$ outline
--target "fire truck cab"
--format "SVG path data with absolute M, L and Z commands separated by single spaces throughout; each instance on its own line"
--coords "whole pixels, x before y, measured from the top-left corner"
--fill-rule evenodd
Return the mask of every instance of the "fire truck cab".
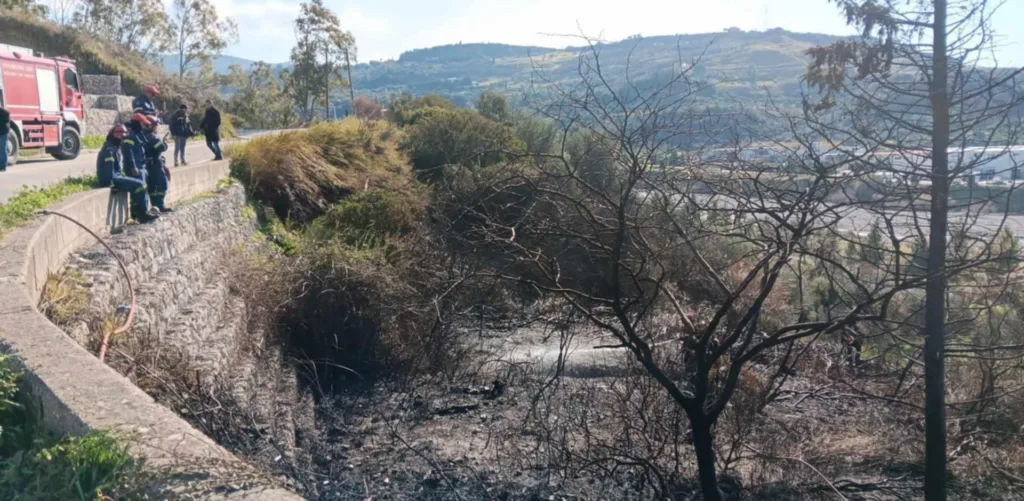
M 47 153 L 60 160 L 69 160 L 77 157 L 81 149 L 85 119 L 81 81 L 73 60 L 61 57 L 49 58 L 34 54 L 30 49 L 0 44 L 0 105 L 7 109 L 11 116 L 12 129 L 6 145 L 10 164 L 15 164 L 19 150 L 44 148 Z

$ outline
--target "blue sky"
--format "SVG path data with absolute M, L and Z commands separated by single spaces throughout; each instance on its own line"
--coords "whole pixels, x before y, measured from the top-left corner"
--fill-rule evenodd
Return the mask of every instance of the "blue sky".
M 401 52 L 411 49 L 460 42 L 491 42 L 558 47 L 572 44 L 569 39 L 556 35 L 578 33 L 580 26 L 589 35 L 600 35 L 607 40 L 618 40 L 634 34 L 653 35 L 714 32 L 734 26 L 746 30 L 780 27 L 793 31 L 850 34 L 839 11 L 826 0 L 394 0 L 325 0 L 339 14 L 344 26 L 356 35 L 360 61 L 397 58 Z M 212 0 L 222 12 L 236 19 L 240 27 L 240 41 L 225 52 L 230 55 L 272 62 L 285 61 L 294 42 L 292 26 L 300 2 L 296 0 Z M 1024 59 L 1024 0 L 1007 0 L 993 23 L 1000 38 L 999 58 L 1001 66 L 1023 66 Z

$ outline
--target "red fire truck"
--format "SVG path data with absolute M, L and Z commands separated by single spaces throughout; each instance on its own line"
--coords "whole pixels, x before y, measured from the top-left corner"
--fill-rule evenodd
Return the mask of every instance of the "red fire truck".
M 10 165 L 15 163 L 19 149 L 32 149 L 45 148 L 46 152 L 59 160 L 69 160 L 77 157 L 81 149 L 81 136 L 85 120 L 80 79 L 73 60 L 61 57 L 49 58 L 35 54 L 29 49 L 0 44 L 0 103 L 11 115 L 12 129 L 6 145 Z

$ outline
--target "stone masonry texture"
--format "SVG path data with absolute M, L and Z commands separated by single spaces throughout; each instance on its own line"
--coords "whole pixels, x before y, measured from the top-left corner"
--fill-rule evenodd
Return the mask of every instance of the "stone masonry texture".
M 85 94 L 100 95 L 119 95 L 123 93 L 120 75 L 92 75 L 86 74 L 82 76 L 83 90 Z
M 184 352 L 186 358 L 206 367 L 204 374 L 213 375 L 225 367 L 236 348 L 234 336 L 213 336 L 231 318 L 225 311 L 239 309 L 232 302 L 227 290 L 224 263 L 228 254 L 251 239 L 256 231 L 256 218 L 244 216 L 245 192 L 237 185 L 222 190 L 215 196 L 189 204 L 149 225 L 132 225 L 123 233 L 109 238 L 108 243 L 123 259 L 134 282 L 137 306 L 131 333 L 166 347 L 173 347 Z M 114 315 L 118 306 L 124 305 L 129 297 L 125 281 L 117 262 L 103 247 L 96 245 L 77 251 L 66 261 L 66 268 L 81 273 L 90 292 L 90 312 L 99 317 Z M 80 326 L 71 333 L 78 343 L 87 345 L 89 337 Z

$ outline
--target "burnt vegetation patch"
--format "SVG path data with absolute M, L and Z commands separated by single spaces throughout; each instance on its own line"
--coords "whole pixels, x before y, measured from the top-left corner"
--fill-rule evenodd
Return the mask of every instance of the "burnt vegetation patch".
M 911 153 L 930 150 L 937 136 L 920 132 L 931 109 L 889 106 L 926 91 L 917 79 L 889 79 L 894 61 L 926 61 L 909 70 L 928 75 L 938 71 L 897 24 L 851 8 L 850 20 L 869 33 L 879 26 L 900 43 L 872 47 L 878 36 L 820 49 L 808 78 L 824 92 L 796 113 L 767 104 L 761 112 L 779 126 L 769 132 L 744 126 L 757 121 L 741 112 L 721 114 L 703 102 L 709 83 L 696 60 L 625 87 L 604 72 L 599 41 L 584 38 L 573 86 L 537 79 L 520 110 L 512 110 L 501 96 L 483 95 L 476 111 L 458 108 L 436 96 L 397 98 L 390 122 L 352 119 L 251 142 L 232 151 L 234 176 L 244 185 L 265 229 L 262 245 L 233 264 L 232 292 L 244 299 L 247 331 L 266 333 L 254 353 L 280 353 L 266 424 L 221 426 L 210 433 L 284 476 L 293 488 L 315 499 L 908 499 L 935 485 L 935 404 L 925 394 L 942 385 L 943 487 L 958 499 L 1007 499 L 1021 496 L 1021 392 L 1024 387 L 1024 329 L 1019 244 L 1014 235 L 976 224 L 993 203 L 967 204 L 958 230 L 930 241 L 926 200 L 946 195 L 933 184 L 949 178 Z M 985 92 L 954 85 L 959 100 L 984 108 L 949 118 L 955 128 L 1017 138 L 1022 124 L 1011 113 L 1024 99 L 974 101 Z M 930 358 L 936 279 L 942 278 L 941 341 L 945 377 L 937 381 Z M 850 78 L 900 95 L 878 101 L 851 98 Z M 982 91 L 1015 94 L 997 82 Z M 210 406 L 211 416 L 243 415 Z M 894 57 L 857 62 L 889 51 Z
M 720 141 L 729 123 L 700 105 L 703 81 L 692 79 L 687 65 L 666 81 L 623 92 L 602 76 L 598 49 L 580 54 L 578 87 L 536 87 L 528 112 L 510 110 L 499 96 L 482 97 L 479 112 L 458 109 L 435 98 L 402 99 L 393 124 L 350 122 L 324 137 L 338 148 L 317 148 L 309 177 L 300 161 L 289 167 L 303 183 L 274 182 L 273 171 L 253 162 L 265 155 L 240 152 L 236 170 L 256 204 L 269 206 L 270 241 L 286 242 L 246 289 L 263 312 L 256 327 L 275 334 L 315 402 L 315 431 L 304 432 L 292 464 L 305 493 L 323 499 L 385 498 L 390 499 L 835 499 L 916 497 L 923 483 L 923 378 L 919 324 L 925 281 L 925 248 L 900 221 L 900 212 L 923 210 L 914 193 L 924 185 L 889 186 L 884 203 L 848 195 L 874 178 L 839 174 L 871 172 L 872 157 L 854 153 L 838 163 L 833 157 L 866 138 L 856 132 L 838 133 L 834 155 L 826 158 L 813 145 L 837 132 L 821 125 L 836 110 L 808 109 L 803 117 L 780 114 L 796 143 L 734 130 L 731 145 Z M 1000 466 L 1020 442 L 1011 417 L 1020 373 L 1014 298 L 1019 261 L 1011 235 L 966 233 L 953 238 L 956 295 L 948 305 L 959 353 L 1005 353 L 1008 357 L 949 356 L 951 416 L 957 427 L 949 488 L 963 499 L 999 499 L 1016 492 L 1017 466 Z M 792 154 L 785 170 L 770 161 L 744 159 L 743 150 L 767 142 Z M 400 155 L 408 169 L 366 169 L 376 150 Z M 868 213 L 874 222 L 870 233 L 849 232 L 844 219 Z M 337 139 L 341 130 L 353 137 L 377 137 L 387 144 Z M 359 154 L 338 154 L 352 145 L 370 149 Z M 869 150 L 889 143 L 875 136 Z

